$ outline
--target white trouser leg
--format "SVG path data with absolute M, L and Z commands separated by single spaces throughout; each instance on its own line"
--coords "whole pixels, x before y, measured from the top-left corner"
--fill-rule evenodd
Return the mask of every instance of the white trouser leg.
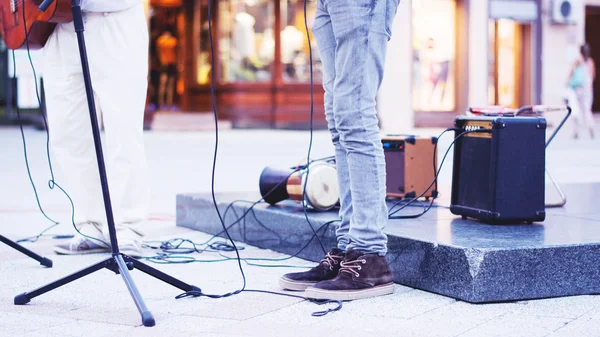
M 143 119 L 147 85 L 148 59 L 148 34 L 142 4 L 121 12 L 105 15 L 98 13 L 86 13 L 85 36 L 92 80 L 96 100 L 103 117 L 106 139 L 103 145 L 114 217 L 119 238 L 128 239 L 138 238 L 139 229 L 135 225 L 147 219 L 149 194 L 143 136 Z M 48 114 L 51 136 L 52 148 L 69 182 L 69 189 L 74 199 L 78 223 L 92 221 L 100 223 L 105 239 L 109 237 L 93 142 L 76 36 L 72 24 L 63 24 L 58 26 L 45 47 Z

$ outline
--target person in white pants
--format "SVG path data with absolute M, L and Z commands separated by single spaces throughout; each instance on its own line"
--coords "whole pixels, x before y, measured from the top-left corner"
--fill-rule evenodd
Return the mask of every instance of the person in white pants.
M 103 122 L 105 133 L 103 143 L 110 193 L 120 250 L 124 253 L 138 258 L 141 254 L 141 234 L 139 227 L 147 218 L 149 199 L 149 189 L 147 181 L 147 168 L 143 138 L 143 120 L 147 90 L 149 37 L 144 10 L 141 0 L 82 0 L 81 5 L 84 16 L 85 38 L 97 111 Z M 57 254 L 84 254 L 106 252 L 110 251 L 108 229 L 103 198 L 79 53 L 77 37 L 72 22 L 58 25 L 44 47 L 45 89 L 51 148 L 65 175 L 65 188 L 73 199 L 75 210 L 75 225 L 83 234 L 100 240 L 94 240 L 78 235 L 67 243 L 55 246 Z

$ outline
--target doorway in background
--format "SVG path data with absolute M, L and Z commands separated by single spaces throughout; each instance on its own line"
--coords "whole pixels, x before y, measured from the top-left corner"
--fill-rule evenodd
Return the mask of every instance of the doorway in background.
M 532 73 L 532 26 L 508 19 L 491 20 L 489 23 L 489 57 L 488 104 L 493 105 L 498 105 L 515 108 L 532 103 L 532 86 L 533 82 Z
M 585 40 L 590 45 L 592 53 L 592 57 L 596 65 L 596 75 L 600 70 L 599 66 L 600 60 L 600 34 L 597 33 L 600 31 L 600 7 L 594 6 L 586 6 L 585 17 Z M 600 84 L 597 79 L 594 83 L 594 97 L 600 97 Z M 600 111 L 600 99 L 595 99 L 592 106 L 592 111 L 596 112 Z

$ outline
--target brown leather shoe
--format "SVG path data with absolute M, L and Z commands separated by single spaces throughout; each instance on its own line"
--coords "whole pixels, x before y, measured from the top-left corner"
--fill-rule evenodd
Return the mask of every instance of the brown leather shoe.
M 317 283 L 313 286 L 306 289 L 305 296 L 309 298 L 318 299 L 341 300 L 354 300 L 390 294 L 394 293 L 393 275 L 385 258 L 374 254 L 364 254 L 357 250 L 350 249 L 347 252 L 338 274 L 335 278 Z
M 337 275 L 340 268 L 340 264 L 344 257 L 343 251 L 337 248 L 333 248 L 317 266 L 305 272 L 293 273 L 286 274 L 280 278 L 279 283 L 283 289 L 292 290 L 303 291 L 310 286 L 314 285 L 321 281 L 333 279 Z

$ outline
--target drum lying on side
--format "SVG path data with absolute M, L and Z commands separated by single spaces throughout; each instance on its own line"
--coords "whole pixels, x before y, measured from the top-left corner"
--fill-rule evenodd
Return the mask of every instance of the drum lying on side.
M 282 169 L 267 167 L 262 171 L 259 181 L 259 187 L 262 198 L 268 203 L 272 205 L 289 198 L 287 190 L 288 178 L 293 171 L 292 169 Z
M 287 192 L 291 199 L 305 203 L 307 207 L 321 211 L 326 211 L 331 209 L 337 205 L 339 201 L 339 188 L 336 168 L 332 164 L 321 162 L 310 163 L 308 169 L 296 172 L 288 179 L 287 188 Z M 304 192 L 306 193 L 303 199 Z

